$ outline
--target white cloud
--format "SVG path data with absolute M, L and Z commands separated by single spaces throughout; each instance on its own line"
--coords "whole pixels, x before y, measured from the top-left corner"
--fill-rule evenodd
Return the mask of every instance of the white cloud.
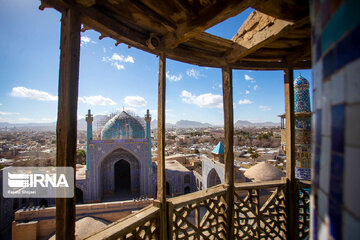
M 251 91 L 247 90 L 246 89 L 245 94 L 249 94 L 250 92 Z
M 91 40 L 91 38 L 87 36 L 81 36 L 81 44 L 79 45 L 84 46 L 87 44 L 91 42 L 92 43 L 96 44 L 96 42 Z
M 221 88 L 222 88 L 222 84 L 219 84 L 218 87 Z
M 78 98 L 79 102 L 85 103 L 88 104 L 95 106 L 103 106 L 112 105 L 116 105 L 116 102 L 115 102 L 109 98 L 105 97 L 101 96 L 103 95 L 99 95 L 97 96 L 88 96 L 80 97 Z
M 258 87 L 258 85 L 256 85 L 252 88 L 256 91 Z
M 245 80 L 249 81 L 253 81 L 255 79 L 249 76 L 250 75 L 245 74 L 244 76 Z
M 15 112 L 4 112 L 0 111 L 0 115 L 19 115 L 19 113 Z
M 44 91 L 37 90 L 35 89 L 31 89 L 23 87 L 17 87 L 13 88 L 11 93 L 10 94 L 11 96 L 16 97 L 24 98 L 28 98 L 41 101 L 57 101 L 58 97 L 56 96 L 54 96 Z
M 169 81 L 174 82 L 180 81 L 182 78 L 182 74 L 177 75 L 179 76 L 174 75 L 170 75 L 170 71 L 167 71 L 166 73 L 166 77 Z
M 262 105 L 259 105 L 259 107 L 261 110 L 262 111 L 269 111 L 272 109 L 270 107 Z
M 128 63 L 126 62 L 134 63 L 134 61 L 133 57 L 128 55 L 127 57 L 123 56 L 124 55 L 119 55 L 116 53 L 114 53 L 110 59 L 113 61 L 125 62 Z
M 146 106 L 147 102 L 146 101 L 143 97 L 137 96 L 126 96 L 124 99 L 124 103 L 127 105 L 134 107 L 141 107 Z
M 244 100 L 239 100 L 239 104 L 241 105 L 246 104 L 252 104 L 253 102 L 252 101 L 247 99 L 242 99 Z
M 111 64 L 119 70 L 123 69 L 126 67 L 123 65 L 119 63 L 134 63 L 134 59 L 133 57 L 129 55 L 126 58 L 124 55 L 120 55 L 116 53 L 115 53 L 111 56 L 113 57 L 102 57 L 102 61 L 106 62 L 110 62 Z M 105 47 L 104 50 L 105 52 Z
M 186 72 L 187 75 L 196 79 L 200 78 L 198 77 L 203 77 L 203 75 L 198 71 L 193 68 L 192 69 L 188 69 Z
M 114 62 L 113 65 L 114 66 L 119 70 L 122 69 L 126 68 L 124 66 L 124 65 L 119 64 L 118 62 Z
M 183 90 L 180 97 L 181 97 L 183 102 L 190 104 L 194 104 L 202 108 L 222 108 L 223 106 L 223 97 L 220 95 L 216 95 L 209 93 L 204 94 L 197 96 L 192 95 L 191 93 L 185 90 Z
M 255 83 L 256 82 L 254 78 L 246 74 L 244 76 L 245 80 L 252 82 L 250 83 Z
M 1 106 L 4 104 L 0 103 L 0 107 Z

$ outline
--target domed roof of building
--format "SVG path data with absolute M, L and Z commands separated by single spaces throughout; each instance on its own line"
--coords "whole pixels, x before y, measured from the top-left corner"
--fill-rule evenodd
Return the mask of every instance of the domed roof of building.
M 299 74 L 299 75 L 294 81 L 294 87 L 309 86 L 309 81 L 301 76 L 301 74 Z
M 212 153 L 217 154 L 224 154 L 224 144 L 220 141 L 217 145 L 212 151 Z
M 105 140 L 112 139 L 124 139 L 141 138 L 145 138 L 145 133 L 144 128 L 140 122 L 135 118 L 124 111 L 122 111 L 122 112 L 116 115 L 106 123 L 102 130 L 101 135 L 101 139 Z
M 82 238 L 88 235 L 99 230 L 104 227 L 110 224 L 111 222 L 98 218 L 90 217 L 86 216 L 86 217 L 76 220 L 75 227 L 75 232 L 76 238 Z M 55 233 L 50 239 L 51 240 L 57 239 L 56 238 Z
M 263 181 L 280 180 L 284 175 L 284 173 L 277 168 L 270 164 L 265 162 L 261 162 L 253 166 L 247 170 L 245 171 L 244 176 L 253 181 Z

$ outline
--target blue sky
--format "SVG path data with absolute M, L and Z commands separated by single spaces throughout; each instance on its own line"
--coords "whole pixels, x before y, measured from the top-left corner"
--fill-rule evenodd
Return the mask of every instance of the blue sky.
M 7 0 L 0 0 L 0 105 L 0 122 L 22 123 L 29 122 L 51 122 L 56 121 L 57 111 L 57 97 L 59 68 L 60 18 L 60 13 L 52 9 L 38 10 L 41 1 Z M 143 117 L 146 109 L 150 109 L 154 120 L 157 115 L 157 104 L 158 60 L 156 56 L 121 44 L 115 47 L 115 40 L 107 38 L 99 40 L 99 33 L 92 31 L 86 31 L 82 36 L 79 83 L 78 118 L 82 118 L 90 108 L 95 115 L 108 113 L 124 108 Z M 179 120 L 191 120 L 219 124 L 223 122 L 222 104 L 221 69 L 208 68 L 167 60 L 166 121 L 174 123 Z M 249 120 L 253 122 L 273 121 L 279 123 L 278 115 L 284 112 L 284 102 L 283 71 L 247 71 L 233 70 L 233 80 L 234 120 Z M 233 36 L 250 13 L 251 9 L 208 30 L 209 33 L 229 39 Z M 295 77 L 300 73 L 311 82 L 311 70 L 295 71 Z

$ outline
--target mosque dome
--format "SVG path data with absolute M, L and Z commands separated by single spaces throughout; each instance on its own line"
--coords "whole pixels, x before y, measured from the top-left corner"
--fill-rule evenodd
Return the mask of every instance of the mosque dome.
M 300 74 L 295 80 L 294 83 L 294 87 L 309 87 L 309 81 L 301 76 Z
M 140 122 L 135 118 L 124 111 L 122 111 L 122 112 L 116 115 L 106 123 L 102 130 L 101 135 L 101 139 L 105 140 L 114 139 L 124 139 L 141 138 L 145 138 L 145 133 L 144 128 Z
M 284 173 L 277 168 L 270 164 L 265 162 L 261 162 L 253 166 L 247 170 L 245 171 L 244 175 L 249 179 L 255 182 L 262 181 L 280 180 L 284 175 Z

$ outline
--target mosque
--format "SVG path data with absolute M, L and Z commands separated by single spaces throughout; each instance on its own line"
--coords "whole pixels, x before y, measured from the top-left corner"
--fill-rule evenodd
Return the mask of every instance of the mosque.
M 132 198 L 142 196 L 156 196 L 156 189 L 157 163 L 152 163 L 151 148 L 151 116 L 148 109 L 145 118 L 145 127 L 140 121 L 123 110 L 123 111 L 112 118 L 105 124 L 101 132 L 101 139 L 93 139 L 92 128 L 93 117 L 89 109 L 85 119 L 87 123 L 87 144 L 86 167 L 78 166 L 76 174 L 76 195 L 79 203 L 102 202 L 106 196 L 112 196 L 111 200 L 121 200 L 127 197 Z M 167 162 L 167 191 L 168 195 L 174 196 L 195 191 L 195 180 L 192 172 L 180 164 L 175 162 Z
M 311 180 L 311 116 L 312 114 L 311 109 L 309 87 L 309 81 L 300 75 L 294 81 L 294 101 L 295 123 L 295 147 L 296 155 L 295 162 L 296 160 L 295 174 L 296 178 L 306 180 Z M 280 115 L 281 119 L 281 154 L 285 155 L 286 151 L 286 131 L 285 114 Z

